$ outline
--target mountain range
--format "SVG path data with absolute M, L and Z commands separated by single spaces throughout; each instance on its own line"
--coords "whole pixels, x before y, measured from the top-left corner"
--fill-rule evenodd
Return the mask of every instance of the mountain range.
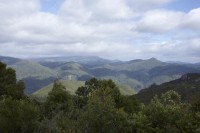
M 77 56 L 71 57 L 51 57 L 43 58 L 25 59 L 27 60 L 15 58 L 0 56 L 0 60 L 16 70 L 18 80 L 23 80 L 26 85 L 25 93 L 30 94 L 50 84 L 57 79 L 67 80 L 84 81 L 88 80 L 93 77 L 104 79 L 111 79 L 121 86 L 126 86 L 136 92 L 138 92 L 143 89 L 153 84 L 159 84 L 180 78 L 182 74 L 189 73 L 200 73 L 200 67 L 199 63 L 194 64 L 182 63 L 163 62 L 154 58 L 152 58 L 145 60 L 140 59 L 128 61 L 111 60 L 103 59 L 99 57 L 92 56 L 86 57 L 88 56 L 81 57 Z

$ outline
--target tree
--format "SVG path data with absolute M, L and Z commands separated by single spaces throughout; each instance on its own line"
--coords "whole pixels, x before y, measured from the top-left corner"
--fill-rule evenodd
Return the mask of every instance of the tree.
M 133 96 L 124 96 L 123 99 L 123 107 L 125 112 L 132 114 L 137 113 L 140 109 L 140 105 L 138 101 L 135 96 L 136 95 L 131 95 Z
M 198 94 L 195 96 L 194 97 L 191 103 L 191 110 L 189 111 L 192 111 L 186 114 L 185 115 L 180 122 L 180 123 L 182 130 L 189 132 L 195 132 L 199 133 L 200 131 L 200 94 Z
M 25 86 L 23 81 L 21 81 L 17 82 L 15 70 L 11 68 L 6 68 L 6 64 L 0 62 L 0 96 L 10 96 L 14 99 L 20 99 L 25 97 L 23 90 L 25 89 Z
M 46 116 L 49 116 L 51 118 L 54 113 L 58 113 L 60 111 L 69 112 L 72 108 L 72 100 L 71 96 L 66 90 L 65 86 L 62 85 L 59 81 L 55 81 L 53 87 L 52 91 L 50 92 L 49 93 L 47 99 L 45 103 L 45 112 Z
M 166 105 L 180 104 L 181 102 L 181 96 L 176 92 L 172 90 L 168 91 L 166 93 L 162 94 L 161 98 L 161 102 Z
M 3 133 L 31 133 L 35 131 L 39 128 L 40 111 L 39 107 L 34 103 L 32 101 L 24 100 L 14 100 L 11 98 L 5 98 L 0 101 L 0 132 Z
M 85 86 L 79 87 L 76 92 L 77 95 L 79 96 L 86 97 L 90 96 L 93 91 L 101 87 L 101 81 L 100 81 L 95 78 L 94 78 L 90 79 L 90 80 L 85 82 Z
M 200 93 L 194 97 L 192 101 L 192 110 L 195 112 L 200 112 Z
M 119 109 L 115 108 L 115 104 L 114 99 L 111 94 L 109 89 L 99 89 L 98 91 L 97 89 L 89 99 L 88 104 L 85 109 L 83 114 L 81 118 L 81 120 L 79 124 L 83 133 L 108 133 L 112 133 L 131 132 L 131 128 L 129 123 L 128 120 L 128 114 L 127 114 L 121 109 Z
M 169 91 L 163 94 L 162 94 L 161 98 L 158 98 L 158 96 L 155 96 L 151 101 L 149 105 L 143 106 L 142 110 L 140 111 L 135 115 L 134 116 L 133 121 L 135 118 L 134 124 L 133 124 L 135 129 L 137 129 L 136 132 L 140 131 L 141 133 L 141 129 L 144 132 L 181 132 L 184 130 L 181 130 L 179 121 L 183 118 L 184 115 L 188 113 L 188 111 L 184 103 L 183 105 L 180 101 L 180 95 L 177 93 L 173 91 Z M 143 129 L 139 128 L 136 126 L 143 127 Z M 141 125 L 139 124 L 146 124 L 145 126 Z M 140 123 L 138 122 L 141 121 Z
M 96 78 L 92 78 L 91 80 L 85 82 L 85 86 L 79 87 L 76 92 L 77 96 L 81 97 L 82 99 L 87 100 L 83 103 L 87 103 L 88 98 L 94 94 L 94 92 L 98 91 L 99 90 L 110 90 L 109 92 L 110 94 L 113 98 L 115 102 L 116 107 L 118 108 L 122 107 L 123 101 L 123 99 L 118 87 L 116 85 L 111 79 L 109 80 L 97 80 Z
M 71 119 L 70 118 L 68 113 L 61 111 L 57 113 L 53 115 L 54 116 L 50 119 L 45 118 L 41 123 L 41 124 L 38 130 L 39 133 L 76 133 L 76 132 L 78 133 L 79 129 L 77 126 L 76 121 Z

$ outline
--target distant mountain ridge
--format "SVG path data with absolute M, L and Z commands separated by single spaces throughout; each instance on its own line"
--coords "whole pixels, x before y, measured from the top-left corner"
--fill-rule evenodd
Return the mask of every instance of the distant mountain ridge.
M 119 85 L 126 85 L 133 89 L 133 90 L 137 92 L 144 88 L 145 88 L 155 83 L 160 84 L 179 78 L 186 73 L 200 73 L 200 67 L 196 64 L 177 64 L 169 63 L 160 61 L 155 58 L 151 58 L 146 60 L 139 59 L 128 61 L 116 61 L 108 60 L 97 57 L 79 57 L 64 57 L 42 58 L 31 60 L 32 59 L 26 60 L 17 60 L 8 66 L 15 68 L 17 73 L 18 79 L 23 79 L 29 87 L 26 88 L 26 92 L 31 93 L 34 91 L 36 91 L 52 82 L 56 79 L 65 79 L 71 76 L 75 80 L 82 81 L 86 81 L 93 77 L 101 79 L 111 79 Z M 8 63 L 9 59 L 13 60 L 12 57 L 6 58 Z M 36 80 L 38 83 L 37 85 L 35 84 Z
M 0 56 L 0 61 L 6 63 L 7 65 L 11 65 L 20 61 L 22 60 L 18 58 L 9 57 L 5 56 Z
M 51 69 L 50 69 L 47 67 L 40 65 L 39 63 L 27 60 L 24 60 L 20 61 L 16 63 L 9 66 L 10 67 L 14 68 L 16 70 L 17 78 L 20 79 L 31 77 L 35 77 L 39 79 L 44 79 L 50 77 L 54 77 L 56 76 L 56 72 L 55 72 Z
M 97 56 L 62 56 L 58 57 L 46 57 L 40 58 L 30 59 L 33 60 L 40 62 L 60 62 L 64 63 L 69 62 L 74 62 L 82 64 L 91 65 L 97 65 L 109 63 L 116 62 L 115 60 L 109 60 L 101 58 Z

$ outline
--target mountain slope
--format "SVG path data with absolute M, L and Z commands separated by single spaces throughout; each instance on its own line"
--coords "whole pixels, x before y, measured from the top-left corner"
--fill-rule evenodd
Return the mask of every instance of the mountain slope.
M 79 87 L 84 86 L 84 83 L 86 82 L 82 81 L 68 80 L 60 80 L 62 84 L 66 87 L 66 91 L 67 91 L 72 94 L 75 94 L 75 92 L 78 88 Z M 47 97 L 48 93 L 52 90 L 53 86 L 53 83 L 52 83 L 48 85 L 33 93 L 32 96 L 39 99 L 42 98 L 43 98 Z M 128 86 L 126 85 L 121 85 L 119 86 L 120 92 L 124 95 L 131 95 L 135 94 L 134 90 Z
M 79 87 L 84 86 L 84 83 L 86 82 L 80 81 L 75 81 L 71 80 L 73 81 L 67 80 L 60 80 L 61 83 L 66 87 L 66 91 L 67 91 L 71 94 L 75 94 L 75 92 L 78 88 Z M 51 91 L 53 87 L 53 83 L 52 83 L 48 85 L 33 93 L 32 96 L 37 99 L 44 99 L 49 95 L 47 94 Z
M 162 66 L 164 66 L 168 63 L 165 63 L 154 58 L 149 58 L 151 59 L 143 60 L 137 59 L 139 60 L 134 60 L 118 63 L 110 64 L 109 69 L 110 69 L 118 71 L 132 71 L 143 70 L 147 70 L 151 69 L 155 67 Z
M 42 63 L 47 62 L 76 62 L 81 64 L 92 65 L 97 65 L 104 64 L 108 63 L 115 62 L 115 61 L 104 59 L 97 56 L 62 56 L 58 57 L 48 57 L 33 59 L 34 60 Z
M 101 78 L 110 78 L 114 80 L 116 82 L 120 84 L 126 84 L 135 89 L 136 91 L 137 92 L 144 88 L 145 88 L 154 83 L 159 84 L 160 84 L 174 80 L 181 77 L 182 74 L 189 73 L 200 72 L 200 69 L 197 69 L 196 67 L 184 65 L 172 64 L 166 63 L 153 58 L 146 60 L 134 60 L 125 62 L 121 62 L 101 65 L 90 68 L 88 73 L 96 77 Z
M 0 56 L 0 61 L 7 64 L 7 65 L 11 65 L 20 61 L 21 61 L 21 59 L 10 57 Z
M 26 88 L 25 88 L 24 92 L 29 95 L 38 90 L 54 82 L 57 78 L 53 77 L 51 77 L 43 79 L 38 79 L 33 77 L 30 77 L 22 79 L 25 83 Z
M 56 72 L 35 62 L 26 60 L 22 60 L 24 61 L 21 61 L 9 66 L 10 67 L 14 68 L 16 70 L 17 78 L 20 79 L 31 77 L 34 77 L 38 79 L 43 79 L 51 77 L 56 77 Z
M 58 72 L 58 73 L 61 77 L 70 75 L 74 75 L 78 77 L 80 76 L 87 75 L 88 75 L 86 68 L 85 69 L 82 65 L 75 62 L 68 62 L 66 63 L 65 63 L 55 68 L 54 70 Z
M 190 102 L 193 96 L 194 96 L 199 93 L 200 93 L 200 73 L 189 73 L 184 75 L 180 78 L 176 80 L 171 81 L 160 85 L 153 85 L 146 89 L 141 90 L 136 96 L 140 101 L 146 103 L 150 102 L 150 101 L 155 95 L 156 93 L 159 97 L 162 93 L 164 93 L 170 90 L 173 90 L 177 92 L 181 95 L 182 99 L 182 101 L 186 102 Z

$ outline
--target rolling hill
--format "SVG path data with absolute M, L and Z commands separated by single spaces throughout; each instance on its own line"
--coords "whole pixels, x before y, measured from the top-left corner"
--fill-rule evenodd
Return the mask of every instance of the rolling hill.
M 101 78 L 109 78 L 120 84 L 126 84 L 135 89 L 137 92 L 144 88 L 148 87 L 150 85 L 155 83 L 157 84 L 161 84 L 182 77 L 180 76 L 186 73 L 200 72 L 200 70 L 193 66 L 188 66 L 176 64 L 171 64 L 160 61 L 154 58 L 151 58 L 147 60 L 134 60 L 125 62 L 106 64 L 97 66 L 90 68 L 88 73 L 96 77 Z
M 21 79 L 25 82 L 26 90 L 25 88 L 24 92 L 29 95 L 35 92 L 36 91 L 37 91 L 46 86 L 52 83 L 56 80 L 58 79 L 54 77 L 51 77 L 43 79 L 38 79 L 33 77 L 29 77 L 27 78 Z
M 75 94 L 75 92 L 78 88 L 79 87 L 84 86 L 85 81 L 84 83 L 84 81 L 68 80 L 60 80 L 62 84 L 66 87 L 66 91 L 67 91 L 71 94 Z M 53 83 L 50 84 L 37 91 L 32 94 L 32 98 L 33 97 L 37 99 L 45 99 L 50 91 L 51 91 L 53 87 Z M 135 94 L 134 90 L 127 85 L 121 85 L 119 86 L 120 92 L 124 95 L 131 95 Z
M 20 61 L 22 60 L 20 59 L 11 57 L 1 56 L 0 57 L 0 61 L 7 64 L 7 65 L 11 65 Z
M 19 80 L 23 80 L 25 83 L 26 89 L 25 87 L 25 92 L 26 94 L 30 94 L 53 82 L 56 78 L 57 80 L 57 72 L 47 67 L 43 66 L 36 62 L 25 60 L 23 60 L 8 66 L 14 68 L 16 71 L 17 79 Z
M 84 82 L 82 81 L 76 81 L 64 80 L 60 80 L 61 83 L 66 87 L 66 91 L 67 91 L 71 94 L 75 94 L 75 91 L 79 88 L 77 87 L 84 86 Z M 43 98 L 47 97 L 48 93 L 52 90 L 53 86 L 53 83 L 50 84 L 37 91 L 32 94 L 33 97 L 39 98 Z
M 150 101 L 156 94 L 159 96 L 163 93 L 164 93 L 170 90 L 173 90 L 177 92 L 181 95 L 182 101 L 186 102 L 190 102 L 195 95 L 199 93 L 200 93 L 200 73 L 189 73 L 184 75 L 180 78 L 176 80 L 171 81 L 160 85 L 153 85 L 148 88 L 141 90 L 136 96 L 141 102 L 146 103 L 150 102 Z
M 47 67 L 40 65 L 39 63 L 27 60 L 23 60 L 23 61 L 18 62 L 9 66 L 10 67 L 14 68 L 16 71 L 17 77 L 18 79 L 22 79 L 30 77 L 34 77 L 38 79 L 43 79 L 51 77 L 56 77 L 57 75 L 57 73 L 56 72 L 52 70 Z
M 86 75 L 90 75 L 87 73 L 87 69 L 82 66 L 82 65 L 75 62 L 68 62 L 66 63 L 65 63 L 59 66 L 54 69 L 57 73 L 58 71 L 58 74 L 62 77 L 69 75 L 81 76 Z
M 149 58 L 151 59 L 143 60 L 133 60 L 129 61 L 116 65 L 114 65 L 112 66 L 114 70 L 123 71 L 123 70 L 126 71 L 132 71 L 145 70 L 149 70 L 156 67 L 161 66 L 163 66 L 168 65 L 166 63 L 158 60 L 154 58 Z

